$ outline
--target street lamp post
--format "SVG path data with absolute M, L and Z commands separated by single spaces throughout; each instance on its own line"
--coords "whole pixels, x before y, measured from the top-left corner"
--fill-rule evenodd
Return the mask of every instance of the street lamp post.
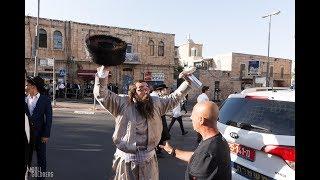
M 37 20 L 36 31 L 35 46 L 36 50 L 35 57 L 34 72 L 34 76 L 38 75 L 37 74 L 37 63 L 38 55 L 39 39 L 39 21 L 40 5 L 40 0 L 38 0 L 38 11 Z
M 269 55 L 270 49 L 270 37 L 271 23 L 271 19 L 272 15 L 277 15 L 281 12 L 279 11 L 277 11 L 277 12 L 266 15 L 261 18 L 265 18 L 269 17 L 269 25 L 268 40 L 268 53 L 267 66 L 267 70 L 266 74 L 267 72 L 266 79 L 266 86 L 269 87 L 270 77 L 270 71 L 269 73 L 270 69 L 269 71 L 270 65 Z
M 56 83 L 57 85 L 56 80 L 56 76 L 55 78 L 56 75 L 55 70 L 56 72 L 55 67 L 55 59 L 54 58 L 52 59 L 53 63 L 53 105 L 56 106 L 56 96 L 55 98 L 56 92 Z

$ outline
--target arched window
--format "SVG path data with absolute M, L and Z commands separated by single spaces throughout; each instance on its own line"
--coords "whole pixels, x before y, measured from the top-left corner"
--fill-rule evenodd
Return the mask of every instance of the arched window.
M 164 44 L 161 40 L 159 43 L 158 50 L 158 56 L 164 56 Z
M 43 29 L 39 29 L 39 47 L 46 48 L 47 46 L 47 32 Z
M 132 44 L 131 43 L 127 43 L 127 46 L 126 53 L 133 53 Z
M 191 56 L 195 56 L 193 57 L 197 56 L 197 50 L 194 46 L 192 49 L 191 47 Z
M 52 48 L 57 49 L 61 49 L 63 48 L 62 43 L 62 33 L 59 31 L 54 31 L 53 37 L 53 41 L 54 47 Z
M 148 44 L 149 46 L 150 56 L 154 56 L 154 43 L 151 39 Z

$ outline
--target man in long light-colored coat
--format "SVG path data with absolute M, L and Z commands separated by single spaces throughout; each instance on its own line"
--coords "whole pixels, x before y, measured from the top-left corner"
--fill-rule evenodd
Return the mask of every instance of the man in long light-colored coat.
M 159 142 L 161 137 L 162 127 L 161 115 L 165 114 L 169 110 L 175 107 L 187 93 L 191 90 L 191 86 L 190 82 L 186 81 L 181 84 L 178 89 L 168 96 L 163 98 L 151 96 L 149 95 L 150 91 L 147 83 L 141 80 L 134 82 L 129 88 L 128 96 L 120 96 L 107 89 L 108 81 L 108 75 L 109 71 L 105 70 L 101 70 L 99 67 L 95 80 L 94 95 L 98 100 L 98 102 L 106 108 L 115 118 L 115 130 L 113 134 L 113 141 L 116 146 L 116 150 L 113 161 L 114 179 L 119 180 L 129 180 L 133 179 L 140 180 L 159 180 L 159 174 L 157 157 L 155 153 L 155 149 Z M 185 78 L 188 74 L 181 75 Z

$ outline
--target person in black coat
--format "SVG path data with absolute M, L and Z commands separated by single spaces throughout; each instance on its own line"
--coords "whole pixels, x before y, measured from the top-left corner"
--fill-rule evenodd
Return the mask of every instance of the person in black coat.
M 159 143 L 157 147 L 157 151 L 156 152 L 158 157 L 161 158 L 163 157 L 162 153 L 162 149 L 158 146 L 160 145 L 164 145 L 168 139 L 169 141 L 171 137 L 169 130 L 166 119 L 165 114 L 161 116 L 163 128 L 161 135 L 161 138 Z M 160 84 L 162 85 L 159 85 L 154 89 L 157 94 L 161 97 L 167 96 L 169 94 L 168 89 L 168 87 L 164 84 Z
M 52 111 L 51 100 L 46 96 L 42 94 L 44 90 L 44 80 L 39 76 L 34 77 L 28 77 L 26 85 L 26 91 L 28 95 L 26 98 L 25 107 L 25 112 L 31 124 L 34 129 L 34 139 L 35 144 L 34 149 L 37 155 L 37 162 L 40 172 L 46 172 L 46 145 L 50 136 L 51 127 L 52 123 Z

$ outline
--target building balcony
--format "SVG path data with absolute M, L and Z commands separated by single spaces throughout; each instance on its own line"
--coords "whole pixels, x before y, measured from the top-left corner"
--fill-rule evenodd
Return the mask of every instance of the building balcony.
M 140 55 L 139 53 L 126 53 L 126 55 L 125 59 L 124 64 L 141 64 Z

